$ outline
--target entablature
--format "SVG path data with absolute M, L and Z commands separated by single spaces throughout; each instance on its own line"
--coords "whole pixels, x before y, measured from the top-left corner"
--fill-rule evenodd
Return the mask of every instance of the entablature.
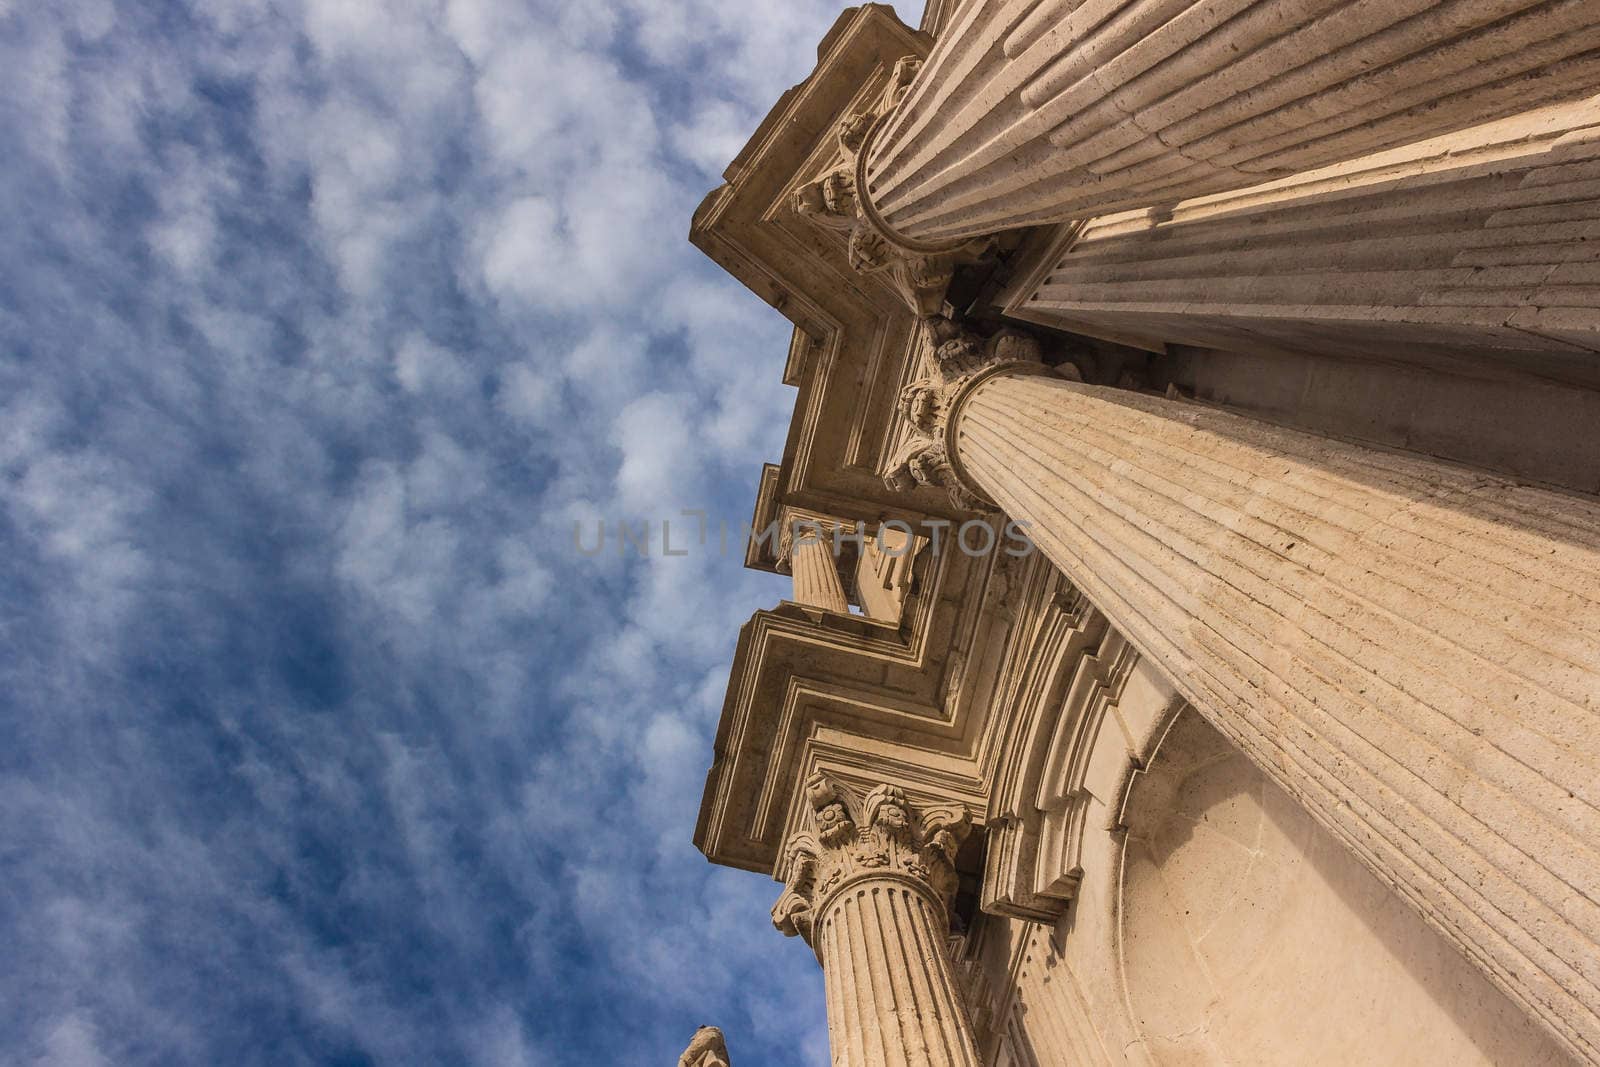
M 927 54 L 932 38 L 903 25 L 886 5 L 868 4 L 845 11 L 823 42 L 814 74 L 784 95 L 725 173 L 725 184 L 707 196 L 693 218 L 690 241 L 796 324 L 796 334 L 785 366 L 785 381 L 799 389 L 777 489 L 783 504 L 874 523 L 890 517 L 918 523 L 926 515 L 948 518 L 954 514 L 937 491 L 903 499 L 883 489 L 879 472 L 894 443 L 894 406 L 902 387 L 914 378 L 921 339 L 916 318 L 886 278 L 853 270 L 843 241 L 796 211 L 794 192 L 830 165 L 837 150 L 837 128 L 844 118 L 884 92 L 902 58 Z
M 972 755 L 981 718 L 969 710 L 984 703 L 1009 628 L 999 606 L 1008 579 L 994 556 L 969 556 L 945 544 L 937 553 L 930 544 L 917 553 L 898 626 L 857 615 L 812 610 L 790 602 L 756 614 L 740 632 L 695 841 L 714 862 L 770 871 L 782 841 L 796 782 L 813 768 L 815 743 L 837 754 L 874 752 L 872 759 L 925 767 L 945 784 L 977 779 Z M 978 798 L 975 785 L 962 795 Z

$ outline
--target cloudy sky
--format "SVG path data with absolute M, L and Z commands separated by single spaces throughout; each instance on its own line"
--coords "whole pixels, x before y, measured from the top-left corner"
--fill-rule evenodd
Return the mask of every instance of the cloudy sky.
M 783 595 L 783 583 L 704 549 L 679 558 L 579 554 L 574 521 L 656 520 L 695 507 L 734 524 L 748 517 L 761 461 L 778 458 L 793 395 L 779 383 L 787 325 L 685 243 L 690 212 L 781 90 L 805 75 L 838 6 L 812 0 L 0 0 L 0 1062 L 8 1064 L 671 1064 L 698 1022 L 720 1023 L 742 1066 L 826 1063 L 820 975 L 806 948 L 770 930 L 771 880 L 707 866 L 689 841 L 738 624 Z

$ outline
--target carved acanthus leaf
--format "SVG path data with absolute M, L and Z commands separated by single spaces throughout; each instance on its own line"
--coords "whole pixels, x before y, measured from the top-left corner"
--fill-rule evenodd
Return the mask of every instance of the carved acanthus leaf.
M 818 771 L 804 785 L 808 828 L 795 834 L 787 847 L 782 873 L 787 886 L 772 910 L 773 924 L 786 936 L 801 936 L 810 944 L 815 920 L 838 889 L 858 877 L 891 875 L 918 881 L 948 908 L 958 884 L 954 858 L 970 829 L 970 814 L 962 805 L 934 805 L 917 811 L 899 786 L 881 785 L 860 797 Z
M 847 115 L 836 127 L 837 152 L 825 173 L 794 191 L 792 205 L 797 213 L 823 229 L 845 234 L 847 258 L 853 270 L 867 274 L 884 273 L 917 315 L 937 314 L 941 309 L 956 266 L 983 261 L 993 248 L 993 239 L 986 237 L 933 246 L 917 244 L 894 234 L 865 201 L 868 193 L 859 186 L 864 174 L 862 155 L 868 148 L 869 135 L 904 99 L 922 65 L 922 59 L 910 55 L 897 61 L 885 88 L 860 109 Z
M 899 413 L 913 431 L 882 472 L 885 486 L 900 493 L 921 485 L 945 489 L 955 507 L 972 511 L 991 510 L 994 505 L 982 496 L 977 487 L 964 484 L 946 452 L 945 430 L 955 398 L 972 377 L 988 368 L 1004 364 L 1042 364 L 1041 344 L 1033 337 L 1009 326 L 986 338 L 939 314 L 921 319 L 933 373 L 906 386 L 899 399 Z

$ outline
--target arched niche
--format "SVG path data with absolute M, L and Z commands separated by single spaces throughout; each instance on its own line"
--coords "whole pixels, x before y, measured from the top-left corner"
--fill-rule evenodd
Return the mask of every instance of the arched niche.
M 1146 770 L 1134 776 L 1123 813 L 1126 831 L 1118 904 L 1118 952 L 1128 1013 L 1151 1062 L 1188 1065 L 1331 1064 L 1433 1065 L 1516 1064 L 1520 1067 L 1571 1062 L 1556 1043 L 1398 896 L 1191 708 L 1176 716 Z

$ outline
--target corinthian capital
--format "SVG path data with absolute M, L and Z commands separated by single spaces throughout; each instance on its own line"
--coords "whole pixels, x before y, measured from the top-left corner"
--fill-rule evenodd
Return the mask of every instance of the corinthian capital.
M 1045 373 L 1041 343 L 1027 333 L 1007 327 L 985 338 L 944 316 L 926 316 L 922 322 L 932 373 L 904 387 L 897 408 L 912 432 L 881 473 L 886 487 L 901 493 L 922 485 L 945 489 L 958 509 L 979 511 L 993 509 L 993 503 L 963 475 L 958 464 L 951 461 L 951 446 L 948 436 L 950 420 L 974 384 L 982 377 L 1008 369 L 1018 373 Z M 1079 381 L 1081 373 L 1071 359 L 1049 369 Z
M 847 115 L 836 128 L 837 151 L 826 173 L 796 189 L 791 203 L 795 211 L 819 227 L 844 234 L 849 262 L 861 274 L 884 274 L 918 315 L 938 314 L 957 265 L 979 262 L 991 251 L 991 238 L 967 239 L 951 242 L 925 242 L 896 233 L 873 207 L 866 177 L 866 161 L 872 142 L 909 91 L 923 60 L 909 55 L 897 61 L 886 87 L 862 108 Z
M 970 829 L 970 814 L 963 805 L 911 806 L 900 787 L 884 784 L 861 796 L 818 771 L 805 782 L 806 828 L 793 837 L 784 856 L 785 889 L 772 911 L 773 924 L 786 936 L 801 936 L 810 944 L 815 923 L 842 888 L 867 878 L 894 878 L 910 882 L 947 910 L 956 891 L 955 855 Z

